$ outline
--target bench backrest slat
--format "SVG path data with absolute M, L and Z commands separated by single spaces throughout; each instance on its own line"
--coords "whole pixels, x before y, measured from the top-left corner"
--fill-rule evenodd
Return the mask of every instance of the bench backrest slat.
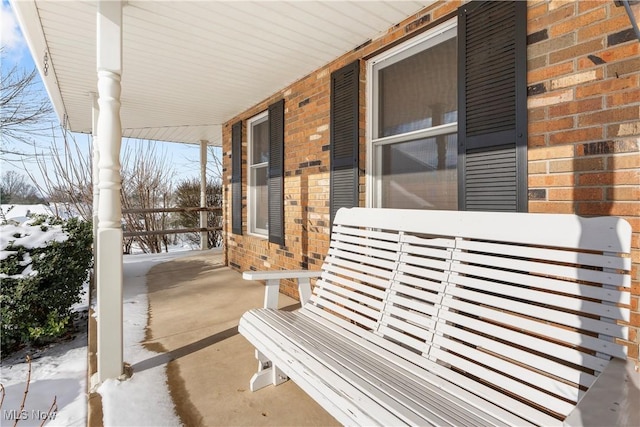
M 525 331 L 527 335 L 560 343 L 567 346 L 569 353 L 573 352 L 577 356 L 573 361 L 565 357 L 565 361 L 592 369 L 596 368 L 583 364 L 587 356 L 597 352 L 620 358 L 627 357 L 623 346 L 615 345 L 610 341 L 587 335 L 571 329 L 558 327 L 518 315 L 511 314 L 501 310 L 484 306 L 475 301 L 470 302 L 460 299 L 452 299 L 448 304 L 449 308 L 461 313 L 466 313 L 473 318 L 481 317 L 487 322 L 491 322 L 509 328 L 513 328 L 520 331 Z M 540 335 L 532 335 L 528 332 L 532 329 L 538 329 Z M 607 359 L 603 359 L 603 366 L 606 366 Z M 575 350 L 574 348 L 582 348 L 587 351 Z M 559 358 L 561 353 L 555 353 Z
M 594 303 L 564 296 L 545 293 L 524 288 L 514 289 L 514 287 L 480 279 L 464 276 L 452 276 L 450 282 L 463 286 L 467 289 L 449 289 L 449 293 L 456 296 L 518 313 L 527 316 L 540 318 L 545 321 L 553 322 L 563 325 L 582 329 L 588 331 L 623 338 L 626 332 L 624 327 L 610 322 L 597 320 L 585 316 L 591 314 L 605 316 L 612 319 L 629 320 L 629 311 L 613 306 L 603 306 L 597 307 Z

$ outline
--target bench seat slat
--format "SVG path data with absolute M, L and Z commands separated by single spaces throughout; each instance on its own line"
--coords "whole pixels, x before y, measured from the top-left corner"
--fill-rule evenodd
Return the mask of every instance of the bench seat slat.
M 399 400 L 413 411 L 419 413 L 424 425 L 424 420 L 440 425 L 446 424 L 455 425 L 477 425 L 502 424 L 499 420 L 481 413 L 474 412 L 465 402 L 440 391 L 431 384 L 422 382 L 413 372 L 404 370 L 390 360 L 366 351 L 352 339 L 343 336 L 339 339 L 325 329 L 321 329 L 312 323 L 305 323 L 302 319 L 306 316 L 300 316 L 292 320 L 296 313 L 283 313 L 282 317 L 271 317 L 275 313 L 265 313 L 271 321 L 278 322 L 278 330 L 286 330 L 295 334 L 297 340 L 307 342 L 310 348 L 318 348 L 323 355 L 323 361 L 328 357 L 336 363 L 338 372 L 345 373 L 344 368 L 353 376 L 349 377 L 355 381 L 366 381 L 375 387 L 375 391 L 385 399 Z M 462 405 L 459 411 L 454 412 L 450 411 L 451 405 Z
M 611 342 L 589 336 L 574 330 L 562 328 L 548 324 L 543 321 L 536 321 L 521 316 L 510 314 L 504 311 L 474 303 L 468 303 L 459 299 L 449 298 L 443 299 L 443 305 L 455 309 L 496 322 L 503 325 L 512 325 L 523 331 L 536 331 L 535 335 L 540 337 L 544 336 L 556 341 L 560 341 L 578 347 L 578 346 L 615 357 L 626 358 L 626 355 L 623 349 Z
M 572 314 L 550 309 L 543 307 L 519 302 L 512 299 L 499 297 L 458 287 L 456 288 L 452 287 L 447 289 L 447 293 L 453 296 L 468 300 L 475 301 L 480 304 L 489 305 L 501 309 L 552 322 L 566 326 L 590 331 L 596 333 L 622 338 L 628 336 L 627 327 Z
M 387 339 L 391 339 L 395 342 L 401 343 L 402 345 L 415 350 L 422 353 L 427 351 L 426 337 L 423 339 L 417 339 L 411 336 L 404 332 L 389 327 L 383 324 L 378 329 L 379 334 Z
M 356 348 L 352 348 L 350 352 L 340 352 L 336 350 L 343 340 L 339 340 L 333 337 L 330 346 L 319 343 L 318 338 L 324 332 L 313 325 L 298 322 L 296 317 L 293 322 L 283 313 L 266 312 L 261 313 L 261 320 L 266 323 L 281 334 L 280 342 L 291 339 L 299 349 L 296 353 L 297 358 L 300 354 L 307 355 L 312 359 L 320 361 L 321 365 L 320 372 L 335 372 L 353 384 L 358 384 L 358 390 L 362 390 L 364 395 L 378 403 L 380 407 L 391 411 L 405 423 L 416 425 L 425 424 L 428 420 L 421 414 L 416 413 L 415 408 L 408 408 L 410 402 L 399 402 L 388 394 L 388 383 L 382 383 L 379 378 L 369 375 L 362 375 L 368 372 L 358 362 L 366 359 L 366 354 Z M 442 424 L 443 422 L 452 425 L 446 416 L 432 419 L 432 423 Z M 368 358 L 366 366 L 375 368 L 376 360 Z M 380 410 L 376 409 L 376 418 L 383 416 Z
M 286 374 L 299 384 L 310 396 L 331 396 L 328 400 L 333 415 L 346 424 L 356 421 L 362 425 L 397 425 L 402 423 L 402 419 L 382 408 L 363 392 L 357 388 L 341 375 L 327 370 L 322 363 L 298 350 L 296 345 L 283 337 L 280 333 L 266 325 L 255 313 L 248 312 L 241 318 L 239 329 L 243 335 L 273 361 L 286 370 Z M 279 351 L 270 351 L 276 345 Z M 324 375 L 316 375 L 320 371 Z
M 611 272 L 606 272 L 573 267 L 536 262 L 516 259 L 476 254 L 465 252 L 454 252 L 453 259 L 462 263 L 467 263 L 481 265 L 490 266 L 496 269 L 501 268 L 550 276 L 559 276 L 569 279 L 586 281 L 614 286 L 626 287 L 630 287 L 630 276 L 623 274 L 618 274 Z M 466 264 L 453 264 L 462 267 Z
M 355 336 L 354 341 L 369 352 L 379 355 L 390 360 L 395 364 L 411 371 L 413 366 L 418 366 L 426 370 L 414 372 L 428 382 L 476 407 L 487 411 L 512 425 L 527 425 L 526 419 L 535 420 L 542 425 L 562 425 L 558 420 L 514 399 L 500 393 L 446 367 L 431 361 L 421 355 L 393 343 L 380 336 L 372 334 L 368 331 L 342 319 L 317 316 L 317 308 L 307 304 L 299 312 L 301 316 L 309 317 L 312 322 L 331 330 L 333 334 Z M 501 402 L 502 409 L 489 402 Z
M 501 244 L 488 242 L 468 240 L 459 240 L 456 244 L 456 248 L 463 250 L 475 252 L 482 252 L 512 256 L 516 253 L 518 258 L 527 258 L 551 261 L 557 263 L 564 263 L 622 270 L 630 270 L 631 266 L 631 259 L 614 256 L 548 248 L 531 247 L 520 245 L 516 242 L 513 244 Z
M 630 293 L 621 291 L 614 289 L 591 285 L 581 284 L 580 283 L 525 273 L 506 271 L 503 270 L 499 272 L 501 282 L 517 283 L 523 286 L 527 286 L 540 289 L 588 298 L 628 305 L 630 304 Z M 496 278 L 496 271 L 490 268 L 468 264 L 462 265 L 454 265 L 452 267 L 453 271 L 472 276 Z
M 571 348 L 503 327 L 487 322 L 478 322 L 477 318 L 468 316 L 449 310 L 443 310 L 439 312 L 439 317 L 444 320 L 487 335 L 492 336 L 517 346 L 541 353 L 577 366 L 581 366 L 587 369 L 602 372 L 606 366 L 608 361 L 598 357 L 582 352 L 578 352 Z M 586 386 L 590 385 L 594 377 L 591 375 L 545 358 L 546 369 L 553 374 L 572 382 L 579 383 Z M 520 360 L 532 363 L 532 359 L 522 357 Z
M 568 310 L 589 314 L 616 320 L 622 320 L 626 322 L 630 321 L 630 310 L 612 305 L 607 305 L 578 298 L 530 289 L 521 286 L 517 280 L 517 286 L 506 284 L 498 283 L 491 279 L 487 280 L 471 277 L 458 275 L 451 278 L 449 282 L 454 283 L 478 290 L 508 296 L 513 296 L 517 295 L 518 300 L 525 300 L 536 305 L 554 306 L 563 311 Z M 461 268 L 465 273 L 469 274 L 472 269 L 465 268 Z M 487 269 L 483 269 L 485 274 Z

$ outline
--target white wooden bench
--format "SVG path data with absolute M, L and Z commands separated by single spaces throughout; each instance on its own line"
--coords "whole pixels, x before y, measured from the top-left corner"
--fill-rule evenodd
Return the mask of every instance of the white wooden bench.
M 252 391 L 291 378 L 341 423 L 361 425 L 558 425 L 564 421 L 602 423 L 601 419 L 585 421 L 585 409 L 576 406 L 604 371 L 617 373 L 620 387 L 604 387 L 603 396 L 615 401 L 599 400 L 607 422 L 636 421 L 637 411 L 635 375 L 627 369 L 625 348 L 617 342 L 628 338 L 631 228 L 625 220 L 612 217 L 586 219 L 571 215 L 401 210 L 353 208 L 340 210 L 335 217 L 329 251 L 320 271 L 289 272 L 285 271 L 244 272 L 244 279 L 267 281 L 265 308 L 251 310 L 242 316 L 238 330 L 255 346 L 259 369 L 250 382 Z M 277 310 L 278 283 L 285 278 L 303 278 L 299 283 L 302 307 L 295 311 Z M 308 279 L 319 276 L 311 293 Z

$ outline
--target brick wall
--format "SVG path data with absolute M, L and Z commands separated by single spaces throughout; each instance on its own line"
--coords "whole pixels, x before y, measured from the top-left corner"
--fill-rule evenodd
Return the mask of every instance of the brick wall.
M 543 0 L 528 2 L 528 74 L 529 142 L 528 163 L 529 211 L 622 216 L 633 226 L 632 314 L 629 356 L 638 360 L 638 329 L 640 325 L 640 126 L 640 43 L 636 40 L 623 7 L 616 7 L 613 1 L 587 1 Z M 357 59 L 365 59 L 392 45 L 423 31 L 436 22 L 456 11 L 461 2 L 439 2 L 392 28 L 383 36 L 364 45 L 298 81 L 228 122 L 223 131 L 225 206 L 225 229 L 228 264 L 237 269 L 318 269 L 327 250 L 329 238 L 329 97 L 331 72 Z M 246 198 L 243 202 L 244 236 L 231 234 L 231 193 L 230 186 L 231 124 L 239 120 L 245 120 L 266 109 L 269 103 L 285 98 L 285 245 L 281 247 L 246 234 Z M 366 85 L 361 80 L 360 203 L 364 207 L 366 146 L 364 138 Z M 246 197 L 246 132 L 243 133 L 243 196 Z M 298 296 L 293 282 L 281 289 L 286 294 Z M 640 22 L 640 4 L 632 7 Z M 365 78 L 363 60 L 361 78 Z
M 328 249 L 329 237 L 329 146 L 330 142 L 329 121 L 330 76 L 332 72 L 356 60 L 365 58 L 427 29 L 429 25 L 445 16 L 455 13 L 461 2 L 445 2 L 433 5 L 392 28 L 380 38 L 369 42 L 300 80 L 226 123 L 223 129 L 223 141 L 225 204 L 225 230 L 228 264 L 237 270 L 260 269 L 319 269 Z M 285 246 L 271 244 L 264 238 L 247 235 L 247 192 L 246 167 L 247 145 L 246 120 L 267 109 L 268 105 L 284 97 L 285 103 Z M 242 236 L 231 234 L 231 125 L 239 120 L 243 120 L 243 232 Z M 362 79 L 360 91 L 360 206 L 365 205 L 365 183 L 364 166 L 366 162 L 365 133 L 365 83 Z M 281 291 L 297 298 L 297 288 L 292 282 L 286 284 Z M 361 61 L 361 80 L 365 75 L 365 61 Z
M 528 11 L 529 169 L 529 211 L 534 212 L 551 212 L 574 213 L 587 216 L 600 215 L 614 215 L 626 218 L 633 226 L 632 314 L 629 353 L 632 358 L 638 359 L 638 329 L 640 322 L 638 303 L 640 295 L 640 46 L 623 7 L 616 7 L 613 1 L 538 1 L 530 2 Z M 632 8 L 640 22 L 640 4 Z

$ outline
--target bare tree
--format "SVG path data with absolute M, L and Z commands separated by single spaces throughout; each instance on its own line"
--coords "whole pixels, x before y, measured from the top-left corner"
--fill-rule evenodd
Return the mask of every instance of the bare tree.
M 44 203 L 45 199 L 39 194 L 37 189 L 27 181 L 25 176 L 13 170 L 3 172 L 2 177 L 2 181 L 0 187 L 0 200 L 4 203 L 25 204 Z
M 0 145 L 0 159 L 9 162 L 15 162 L 31 155 L 31 150 L 26 150 L 27 146 L 31 147 L 35 146 L 36 140 L 43 137 L 48 137 L 52 122 L 54 121 L 52 105 L 42 89 L 38 87 L 37 71 L 34 69 L 28 72 L 14 65 L 7 73 L 3 72 L 1 77 L 0 104 L 0 134 L 2 134 L 2 141 Z M 0 54 L 4 53 L 4 48 L 0 48 Z
M 93 198 L 92 163 L 91 158 L 92 147 L 89 142 L 87 149 L 80 145 L 72 135 L 63 131 L 64 140 L 62 145 L 51 144 L 49 153 L 41 153 L 36 155 L 38 165 L 44 178 L 44 187 L 42 191 L 50 195 L 51 205 L 55 213 L 73 212 L 86 220 L 92 220 Z M 163 207 L 170 207 L 172 200 L 172 180 L 175 172 L 166 155 L 157 151 L 157 144 L 152 141 L 132 141 L 128 140 L 122 155 L 122 178 L 121 201 L 122 209 L 149 209 Z M 123 215 L 123 226 L 125 231 L 138 232 L 142 233 L 167 229 L 169 218 L 166 213 L 128 213 Z M 129 253 L 134 245 L 144 252 L 156 253 L 168 248 L 169 239 L 166 235 L 152 234 L 124 238 L 124 252 Z M 32 181 L 36 178 L 31 175 Z
M 201 189 L 200 180 L 196 178 L 182 180 L 178 183 L 174 192 L 177 206 L 184 207 L 194 207 L 200 205 Z M 206 192 L 206 206 L 218 208 L 222 208 L 222 186 L 221 179 L 211 178 L 207 181 Z M 182 212 L 177 215 L 177 222 L 180 227 L 191 228 L 195 228 L 199 227 L 200 215 L 196 212 Z M 223 240 L 221 231 L 208 231 L 208 247 L 212 248 L 221 246 Z M 216 212 L 207 212 L 207 227 L 222 227 L 222 218 L 220 213 Z M 193 244 L 200 245 L 200 233 L 194 232 L 186 234 L 186 239 Z
M 172 183 L 175 173 L 165 153 L 158 153 L 154 141 L 139 141 L 134 148 L 128 147 L 123 156 L 123 178 L 121 195 L 123 209 L 145 209 L 171 207 L 172 199 Z M 170 219 L 168 213 L 148 213 L 129 213 L 124 215 L 125 231 L 142 232 L 150 232 L 168 229 Z M 163 250 L 168 251 L 169 237 L 163 234 L 143 234 L 125 240 L 125 253 L 135 241 L 144 252 L 159 253 Z
M 86 221 L 92 220 L 93 187 L 91 155 L 91 143 L 87 143 L 87 150 L 83 151 L 82 147 L 71 133 L 62 129 L 62 146 L 51 142 L 48 153 L 34 151 L 33 157 L 35 158 L 39 170 L 44 179 L 43 182 L 36 179 L 30 168 L 25 165 L 25 169 L 34 184 L 39 188 L 42 193 L 48 194 L 53 212 L 59 216 L 78 216 Z M 52 141 L 57 140 L 53 136 Z

